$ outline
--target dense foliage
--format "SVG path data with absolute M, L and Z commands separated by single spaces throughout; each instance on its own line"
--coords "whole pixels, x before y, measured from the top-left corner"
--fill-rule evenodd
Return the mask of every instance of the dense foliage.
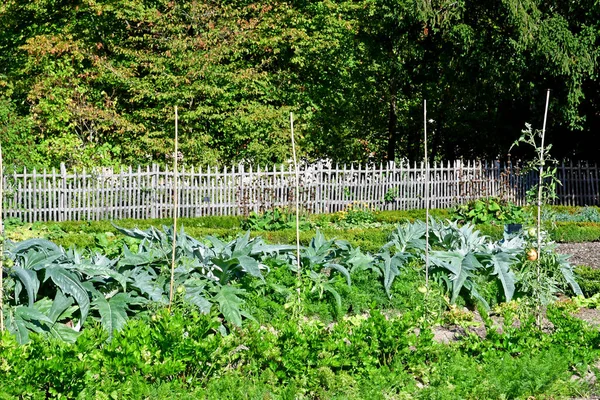
M 176 267 L 174 271 L 174 287 L 184 303 L 194 306 L 203 314 L 218 313 L 224 320 L 223 331 L 242 326 L 243 320 L 255 318 L 245 306 L 247 297 L 258 291 L 269 297 L 275 296 L 291 307 L 298 306 L 301 298 L 317 298 L 330 304 L 336 317 L 346 314 L 339 284 L 342 280 L 350 288 L 353 278 L 368 273 L 391 300 L 394 281 L 414 267 L 421 272 L 425 248 L 430 247 L 431 275 L 442 293 L 447 293 L 449 304 L 461 303 L 480 304 L 485 307 L 526 295 L 548 305 L 557 293 L 573 292 L 583 294 L 565 257 L 554 254 L 551 243 L 546 243 L 540 256 L 543 266 L 543 279 L 537 279 L 525 252 L 532 247 L 533 238 L 525 233 L 509 236 L 498 242 L 486 238 L 469 224 L 460 227 L 455 223 L 431 219 L 428 243 L 425 238 L 426 225 L 420 221 L 398 225 L 385 245 L 375 254 L 364 252 L 347 241 L 328 239 L 319 231 L 300 252 L 301 271 L 293 254 L 294 245 L 268 245 L 260 238 L 250 238 L 249 232 L 229 242 L 210 236 L 199 242 L 182 231 L 176 235 Z M 83 326 L 93 319 L 99 321 L 110 337 L 124 326 L 130 315 L 144 313 L 154 306 L 165 307 L 170 303 L 169 264 L 173 241 L 173 230 L 165 227 L 162 231 L 152 227 L 147 230 L 118 228 L 121 233 L 137 241 L 122 247 L 122 252 L 112 259 L 98 253 L 67 250 L 47 240 L 31 239 L 17 243 L 7 242 L 4 257 L 9 264 L 5 270 L 5 312 L 7 329 L 22 343 L 27 343 L 31 332 L 49 335 L 70 342 L 75 341 Z M 281 278 L 267 285 L 265 279 L 270 273 Z M 279 269 L 293 273 L 293 280 L 281 277 Z
M 117 237 L 99 235 L 98 248 L 114 249 L 110 258 L 93 251 L 66 250 L 46 240 L 28 239 L 17 243 L 7 241 L 5 273 L 8 332 L 0 337 L 0 398 L 24 397 L 29 398 L 289 398 L 510 398 L 583 396 L 595 393 L 589 367 L 599 357 L 600 334 L 569 314 L 578 302 L 549 304 L 547 316 L 553 330 L 540 329 L 532 318 L 530 298 L 536 294 L 525 252 L 533 239 L 524 233 L 497 241 L 482 236 L 473 226 L 432 220 L 430 235 L 432 284 L 424 287 L 423 259 L 425 224 L 419 221 L 396 225 L 386 244 L 375 253 L 364 252 L 345 241 L 326 238 L 319 232 L 301 249 L 302 273 L 298 278 L 293 245 L 271 245 L 245 234 L 227 242 L 210 236 L 198 241 L 181 230 L 176 241 L 175 300 L 172 313 L 167 311 L 169 261 L 173 234 L 171 228 L 145 230 L 118 228 Z M 545 243 L 544 278 L 549 297 L 556 291 L 580 293 L 569 266 L 552 252 L 551 243 Z M 435 335 L 440 323 L 462 332 L 451 344 L 440 344 Z M 454 303 L 479 309 L 486 338 L 471 330 L 474 324 L 472 313 Z
M 285 398 L 316 399 L 386 399 L 390 398 L 443 399 L 509 398 L 514 399 L 588 397 L 595 393 L 593 385 L 583 377 L 589 377 L 588 366 L 598 357 L 599 333 L 558 309 L 552 308 L 548 315 L 555 328 L 550 335 L 534 327 L 531 320 L 524 320 L 521 329 L 506 325 L 504 333 L 497 332 L 490 322 L 488 340 L 470 334 L 451 346 L 435 343 L 430 329 L 415 330 L 421 311 L 408 311 L 405 316 L 390 318 L 376 311 L 369 316 L 350 317 L 328 326 L 317 320 L 298 321 L 279 318 L 267 326 L 252 324 L 225 338 L 219 333 L 217 320 L 194 311 L 178 309 L 172 316 L 161 310 L 151 317 L 132 321 L 107 344 L 106 333 L 96 326 L 88 328 L 73 345 L 36 336 L 28 345 L 18 345 L 12 336 L 5 335 L 0 338 L 0 398 L 151 398 L 262 399 Z
M 173 105 L 180 107 L 180 137 L 184 163 L 192 164 L 231 161 L 281 162 L 290 157 L 287 121 L 291 110 L 297 114 L 300 148 L 307 158 L 330 157 L 345 160 L 420 158 L 421 101 L 428 98 L 432 158 L 503 156 L 528 120 L 539 127 L 544 90 L 552 89 L 549 138 L 561 156 L 597 159 L 597 146 L 586 145 L 599 121 L 598 94 L 599 4 L 594 1 L 432 1 L 336 0 L 314 1 L 234 1 L 42 0 L 7 0 L 0 5 L 0 136 L 8 164 L 16 167 L 55 166 L 63 160 L 72 166 L 165 163 L 172 149 Z

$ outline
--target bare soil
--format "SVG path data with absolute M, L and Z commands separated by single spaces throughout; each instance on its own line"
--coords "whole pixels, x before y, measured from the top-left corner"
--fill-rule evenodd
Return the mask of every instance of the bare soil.
M 593 268 L 600 269 L 600 242 L 585 242 L 583 243 L 558 243 L 557 247 L 557 251 L 562 254 L 567 254 L 571 255 L 569 260 L 572 265 L 585 265 Z

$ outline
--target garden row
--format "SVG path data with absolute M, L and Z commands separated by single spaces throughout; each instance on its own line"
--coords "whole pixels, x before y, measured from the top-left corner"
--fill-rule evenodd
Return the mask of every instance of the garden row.
M 0 397 L 141 397 L 171 396 L 251 398 L 295 397 L 318 398 L 376 398 L 391 397 L 456 398 L 557 396 L 592 393 L 594 385 L 582 378 L 598 355 L 599 333 L 569 315 L 581 300 L 553 303 L 557 295 L 581 293 L 572 268 L 554 249 L 547 235 L 541 252 L 542 280 L 534 274 L 536 262 L 528 253 L 537 238 L 527 229 L 499 240 L 482 235 L 473 225 L 431 219 L 427 244 L 425 224 L 418 220 L 393 225 L 393 219 L 419 218 L 420 214 L 373 213 L 359 207 L 344 214 L 305 219 L 299 271 L 288 227 L 281 231 L 261 231 L 270 241 L 237 233 L 249 220 L 210 218 L 189 221 L 177 236 L 172 287 L 169 281 L 173 234 L 171 228 L 134 228 L 135 221 L 121 221 L 122 228 L 100 223 L 8 227 L 10 240 L 5 243 L 5 312 L 8 331 L 0 342 L 0 374 L 4 383 Z M 440 324 L 473 324 L 473 314 L 462 307 L 480 312 L 488 337 L 467 334 L 449 347 L 434 342 L 435 327 Z M 540 303 L 547 306 L 551 331 L 536 324 L 531 311 Z M 87 249 L 65 249 L 53 242 L 76 243 L 87 240 Z M 430 281 L 424 279 L 424 251 L 429 245 Z M 25 236 L 47 235 L 52 241 Z M 204 234 L 195 240 L 193 231 Z
M 396 224 L 406 221 L 425 220 L 425 210 L 397 211 L 374 211 L 356 204 L 339 213 L 324 215 L 310 215 L 301 218 L 300 229 L 301 244 L 308 245 L 317 228 L 327 236 L 346 240 L 364 250 L 375 252 L 386 243 Z M 16 241 L 40 237 L 47 238 L 62 246 L 94 249 L 108 255 L 117 253 L 126 241 L 110 221 L 69 222 L 24 224 L 10 219 L 5 222 L 8 237 Z M 214 236 L 227 240 L 235 238 L 240 231 L 250 230 L 252 236 L 260 236 L 272 243 L 295 243 L 295 215 L 281 210 L 273 210 L 259 215 L 251 214 L 248 218 L 233 216 L 189 218 L 179 219 L 188 234 L 195 237 Z M 587 242 L 600 240 L 600 210 L 596 207 L 570 207 L 557 206 L 546 208 L 544 229 L 548 232 L 550 239 L 559 242 Z M 533 210 L 522 208 L 503 207 L 500 214 L 493 204 L 477 201 L 465 213 L 442 209 L 432 210 L 431 215 L 440 219 L 447 219 L 474 223 L 479 232 L 499 241 L 503 236 L 505 224 L 515 223 L 527 226 Z M 118 220 L 119 227 L 131 228 L 138 227 L 144 229 L 154 226 L 171 225 L 172 219 L 154 219 L 150 220 Z M 474 212 L 477 206 L 484 204 L 489 210 Z

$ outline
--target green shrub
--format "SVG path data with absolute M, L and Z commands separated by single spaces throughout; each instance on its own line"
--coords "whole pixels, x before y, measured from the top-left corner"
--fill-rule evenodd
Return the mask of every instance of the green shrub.
M 557 222 L 550 233 L 553 240 L 560 242 L 588 242 L 600 240 L 600 223 L 584 222 Z
M 519 326 L 505 325 L 502 333 L 488 328 L 488 339 L 468 334 L 454 344 L 444 345 L 434 343 L 429 329 L 419 329 L 419 314 L 408 312 L 399 317 L 375 311 L 349 316 L 334 324 L 326 324 L 316 319 L 275 319 L 269 325 L 251 324 L 225 337 L 218 332 L 216 318 L 176 308 L 173 313 L 158 312 L 151 318 L 130 321 L 108 344 L 104 332 L 98 326 L 87 329 L 73 345 L 34 336 L 29 344 L 21 346 L 9 335 L 0 336 L 0 398 L 260 398 L 345 398 L 349 399 L 420 398 L 564 398 L 590 395 L 592 387 L 584 379 L 572 380 L 574 373 L 582 377 L 598 355 L 600 333 L 557 309 L 550 307 L 548 316 L 554 326 L 554 332 L 544 333 L 528 320 Z
M 586 266 L 581 265 L 576 268 L 575 272 L 579 278 L 579 283 L 583 293 L 587 297 L 591 297 L 596 294 L 600 293 L 600 270 Z
M 545 219 L 560 222 L 589 222 L 600 223 L 600 212 L 598 207 L 557 207 L 545 214 Z
M 512 224 L 521 224 L 526 222 L 530 217 L 523 208 L 506 201 L 490 197 L 491 198 L 478 199 L 452 209 L 449 217 L 462 223 L 470 222 L 476 224 L 493 224 L 497 225 Z

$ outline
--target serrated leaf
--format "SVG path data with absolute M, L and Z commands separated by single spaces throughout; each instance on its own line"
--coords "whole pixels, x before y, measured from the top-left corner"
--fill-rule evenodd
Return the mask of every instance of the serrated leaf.
M 323 288 L 334 297 L 335 302 L 336 306 L 336 313 L 337 315 L 341 315 L 342 311 L 342 302 L 341 297 L 334 287 L 328 284 L 325 284 Z
M 455 302 L 466 280 L 471 276 L 473 271 L 481 267 L 481 265 L 473 253 L 469 252 L 466 254 L 460 251 L 435 251 L 431 253 L 431 259 L 432 264 L 445 269 L 451 272 L 450 282 L 452 283 L 452 290 L 451 303 Z
M 21 255 L 20 255 L 18 259 L 17 264 L 24 269 L 29 270 L 33 270 L 37 271 L 47 267 L 63 256 L 63 253 L 54 253 L 48 254 L 44 252 L 37 252 L 33 250 Z
M 49 319 L 55 324 L 59 319 L 69 308 L 73 303 L 73 298 L 68 298 L 63 294 L 61 290 L 57 290 L 54 300 L 50 308 L 47 313 Z
M 45 281 L 51 279 L 57 287 L 61 289 L 63 293 L 72 295 L 75 299 L 80 309 L 81 315 L 80 325 L 84 323 L 90 308 L 90 302 L 87 290 L 82 285 L 81 281 L 73 274 L 69 271 L 59 266 L 48 266 L 45 271 Z
M 118 263 L 119 267 L 135 266 L 148 265 L 153 263 L 157 261 L 165 260 L 165 253 L 159 250 L 154 249 L 142 250 L 135 254 L 130 251 L 127 246 L 124 246 L 123 255 Z
M 237 238 L 234 242 L 234 246 L 232 254 L 232 258 L 236 258 L 242 256 L 247 255 L 250 251 L 249 247 L 250 231 L 247 231 L 244 235 Z
M 15 266 L 10 270 L 18 277 L 26 291 L 28 296 L 28 304 L 31 308 L 36 300 L 38 291 L 40 286 L 40 282 L 35 271 L 31 270 L 27 270 L 17 266 Z M 17 293 L 15 297 L 19 297 Z
M 568 261 L 568 255 L 562 255 L 562 254 L 558 256 L 558 262 L 560 266 L 560 270 L 563 276 L 567 282 L 571 287 L 576 295 L 584 295 L 580 287 L 575 278 L 572 267 Z
M 346 268 L 339 264 L 333 263 L 325 263 L 324 267 L 332 269 L 341 273 L 345 278 L 347 282 L 348 286 L 351 286 L 351 279 L 349 271 Z
M 217 254 L 222 253 L 226 246 L 226 243 L 215 237 L 210 235 L 205 238 L 207 239 L 212 246 L 214 252 Z
M 143 231 L 136 227 L 132 229 L 123 228 L 113 224 L 113 226 L 116 230 L 125 235 L 133 238 L 143 240 L 143 239 L 152 240 L 156 238 L 155 231 L 153 227 L 145 231 Z
M 184 284 L 185 292 L 184 299 L 188 302 L 198 307 L 200 311 L 204 314 L 209 314 L 212 307 L 212 303 L 205 298 L 206 291 L 203 285 L 196 285 L 192 282 L 187 282 Z
M 29 331 L 27 327 L 26 321 L 14 315 L 14 313 L 9 313 L 7 317 L 6 327 L 9 332 L 15 336 L 19 344 L 26 344 L 29 340 Z
M 81 333 L 66 325 L 61 323 L 54 323 L 49 329 L 50 335 L 67 343 L 75 343 L 77 339 Z
M 259 263 L 254 258 L 247 256 L 241 256 L 237 258 L 237 259 L 243 271 L 253 276 L 258 278 L 263 279 L 263 277 L 259 267 Z
M 295 251 L 296 247 L 292 245 L 271 245 L 260 242 L 253 246 L 250 252 L 250 256 L 263 255 L 276 254 L 281 253 Z
M 350 272 L 359 271 L 369 269 L 373 269 L 373 264 L 374 258 L 370 254 L 366 254 L 361 251 L 359 247 L 349 250 L 348 258 L 344 262 L 350 266 Z
M 517 260 L 510 253 L 500 252 L 489 256 L 489 261 L 493 267 L 493 271 L 492 274 L 498 276 L 501 282 L 504 292 L 506 302 L 510 302 L 514 294 L 515 289 L 516 275 L 510 270 L 510 266 Z
M 242 324 L 241 305 L 245 302 L 236 295 L 245 293 L 245 291 L 241 289 L 226 285 L 227 286 L 222 286 L 213 299 L 219 304 L 219 310 L 227 321 L 241 328 Z
M 53 323 L 49 317 L 40 311 L 33 307 L 17 306 L 14 310 L 14 315 L 24 320 L 34 322 Z
M 140 290 L 142 293 L 147 294 L 152 301 L 158 302 L 166 304 L 167 302 L 166 298 L 164 294 L 164 282 L 162 282 L 160 278 L 150 274 L 149 272 L 140 268 L 132 276 L 132 281 L 131 286 L 132 286 Z
M 402 264 L 403 259 L 401 254 L 397 254 L 392 258 L 389 253 L 386 251 L 380 255 L 382 261 L 376 264 L 380 271 L 383 276 L 383 282 L 385 291 L 389 298 L 391 298 L 391 288 L 393 283 L 395 279 L 400 273 L 399 268 Z
M 407 223 L 396 227 L 391 236 L 391 241 L 384 247 L 387 248 L 394 246 L 397 252 L 403 252 L 415 250 L 419 252 L 425 250 L 426 243 L 425 241 L 426 225 L 421 221 L 416 221 L 413 223 Z
M 49 240 L 43 239 L 29 239 L 18 243 L 11 247 L 7 249 L 9 253 L 16 254 L 24 253 L 30 250 L 34 250 L 37 252 L 46 252 L 44 253 L 60 252 L 61 248 L 57 245 Z
M 120 331 L 126 323 L 128 319 L 127 311 L 128 307 L 129 295 L 125 293 L 119 293 L 108 299 L 108 300 L 102 296 L 95 299 L 93 303 L 100 315 L 100 321 L 103 328 L 109 333 L 109 340 L 111 340 L 115 331 Z
M 479 293 L 476 286 L 473 282 L 469 281 L 466 281 L 464 287 L 468 289 L 469 292 L 472 297 L 480 302 L 486 310 L 489 310 L 489 304 Z

